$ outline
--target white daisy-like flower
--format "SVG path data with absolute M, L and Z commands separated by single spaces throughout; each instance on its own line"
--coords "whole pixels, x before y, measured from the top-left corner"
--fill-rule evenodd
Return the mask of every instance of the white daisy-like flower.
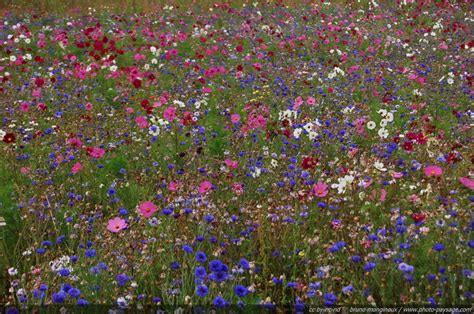
M 384 128 L 380 128 L 378 131 L 378 135 L 382 138 L 387 138 L 389 134 L 388 130 Z
M 310 140 L 314 140 L 318 135 L 318 133 L 314 131 L 310 131 L 308 135 L 308 136 Z
M 367 128 L 370 130 L 371 130 L 375 129 L 376 125 L 377 124 L 373 121 L 369 121 L 367 124 Z
M 388 112 L 386 116 L 385 115 L 385 120 L 389 121 L 387 122 L 392 122 L 394 120 L 394 116 L 392 112 Z
M 302 129 L 300 128 L 298 128 L 294 130 L 293 135 L 294 137 L 298 139 L 300 136 L 302 132 Z
M 377 112 L 382 116 L 385 116 L 387 114 L 387 110 L 383 109 L 379 109 Z
M 379 161 L 378 161 L 374 163 L 374 167 L 378 170 L 383 172 L 387 171 L 387 168 L 385 168 L 383 163 Z
M 388 121 L 386 119 L 382 119 L 380 122 L 380 126 L 384 128 L 386 125 L 387 127 Z
M 4 140 L 3 139 L 6 134 L 6 132 L 0 129 L 0 140 Z

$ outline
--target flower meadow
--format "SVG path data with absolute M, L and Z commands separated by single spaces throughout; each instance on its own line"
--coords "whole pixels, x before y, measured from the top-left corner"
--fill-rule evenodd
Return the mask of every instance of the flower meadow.
M 283 307 L 302 312 L 312 306 L 374 305 L 470 306 L 473 302 L 473 259 L 474 143 L 472 4 L 467 1 L 402 1 L 325 2 L 285 5 L 279 2 L 238 4 L 210 4 L 206 9 L 167 5 L 148 12 L 122 14 L 91 10 L 83 14 L 41 14 L 5 11 L 0 19 L 0 215 L 3 219 L 0 225 L 0 303 L 7 307 L 24 308 L 41 305 L 71 305 L 85 307 L 102 304 L 125 309 L 140 309 L 150 306 L 212 306 L 216 308 L 252 307 L 273 310 Z

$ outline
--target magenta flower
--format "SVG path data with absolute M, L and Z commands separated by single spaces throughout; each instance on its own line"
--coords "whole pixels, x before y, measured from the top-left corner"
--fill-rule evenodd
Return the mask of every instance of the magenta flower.
M 460 180 L 459 181 L 466 187 L 472 190 L 474 190 L 474 180 L 470 179 L 466 177 L 462 177 L 458 179 Z
M 141 129 L 146 128 L 148 126 L 148 122 L 146 118 L 142 116 L 140 116 L 136 118 L 135 121 Z
M 328 193 L 328 185 L 322 182 L 317 182 L 313 187 L 313 192 L 315 196 L 320 197 L 325 197 Z
M 203 194 L 209 191 L 212 187 L 212 183 L 208 181 L 203 181 L 200 185 L 198 189 L 198 192 L 202 194 Z
M 171 122 L 175 119 L 176 115 L 176 108 L 172 107 L 167 107 L 169 108 L 165 109 L 163 114 L 164 118 L 170 122 Z
M 87 148 L 87 151 L 90 156 L 96 158 L 100 158 L 105 154 L 105 150 L 101 148 L 94 147 L 91 147 Z
M 239 122 L 240 120 L 240 115 L 238 114 L 232 114 L 231 117 L 231 122 L 234 123 L 234 124 Z
M 71 172 L 74 174 L 78 173 L 82 168 L 82 166 L 80 162 L 76 162 L 78 163 L 75 163 L 71 169 Z
M 428 166 L 424 168 L 424 174 L 429 177 L 434 176 L 441 176 L 443 173 L 442 169 L 440 167 L 436 166 Z
M 157 210 L 157 207 L 153 202 L 149 201 L 145 201 L 139 205 L 139 210 L 140 214 L 146 218 L 148 218 L 152 216 Z
M 124 229 L 128 226 L 125 220 L 121 218 L 117 217 L 112 219 L 111 219 L 108 221 L 107 230 L 111 231 L 109 232 L 117 233 Z
M 229 168 L 233 169 L 237 168 L 238 165 L 238 161 L 233 160 L 229 159 L 225 159 L 225 163 Z

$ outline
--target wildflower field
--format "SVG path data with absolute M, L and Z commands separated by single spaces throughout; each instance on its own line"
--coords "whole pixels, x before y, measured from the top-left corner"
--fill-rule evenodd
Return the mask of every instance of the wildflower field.
M 474 166 L 473 9 L 471 1 L 320 1 L 286 4 L 281 2 L 165 4 L 134 11 L 67 7 L 46 13 L 26 5 L 4 9 L 0 18 L 0 306 L 19 309 L 44 305 L 71 305 L 89 308 L 98 305 L 134 310 L 165 306 L 209 306 L 220 308 L 308 310 L 312 306 L 370 305 L 471 306 L 474 298 L 473 240 Z

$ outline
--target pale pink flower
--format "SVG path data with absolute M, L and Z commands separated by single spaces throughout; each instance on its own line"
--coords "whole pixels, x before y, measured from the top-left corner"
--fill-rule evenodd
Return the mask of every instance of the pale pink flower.
M 398 179 L 396 178 L 400 178 L 403 177 L 403 173 L 401 172 L 394 172 L 390 175 L 392 175 L 392 177 Z
M 157 207 L 153 202 L 149 201 L 145 201 L 139 205 L 139 210 L 140 214 L 146 218 L 148 218 L 152 216 L 157 210 Z
M 89 102 L 85 104 L 85 109 L 88 110 L 92 110 L 93 109 L 93 105 Z
M 317 182 L 313 187 L 313 194 L 318 197 L 325 197 L 328 193 L 328 185 L 322 182 Z
M 314 105 L 316 102 L 315 98 L 311 96 L 310 95 L 307 99 L 308 106 L 309 105 Z
M 244 194 L 242 193 L 244 192 L 243 185 L 241 183 L 233 183 L 232 188 L 233 192 L 238 195 Z
M 109 232 L 117 233 L 126 228 L 127 228 L 127 224 L 125 220 L 121 218 L 117 217 L 112 219 L 111 219 L 108 221 L 107 230 L 111 231 Z

